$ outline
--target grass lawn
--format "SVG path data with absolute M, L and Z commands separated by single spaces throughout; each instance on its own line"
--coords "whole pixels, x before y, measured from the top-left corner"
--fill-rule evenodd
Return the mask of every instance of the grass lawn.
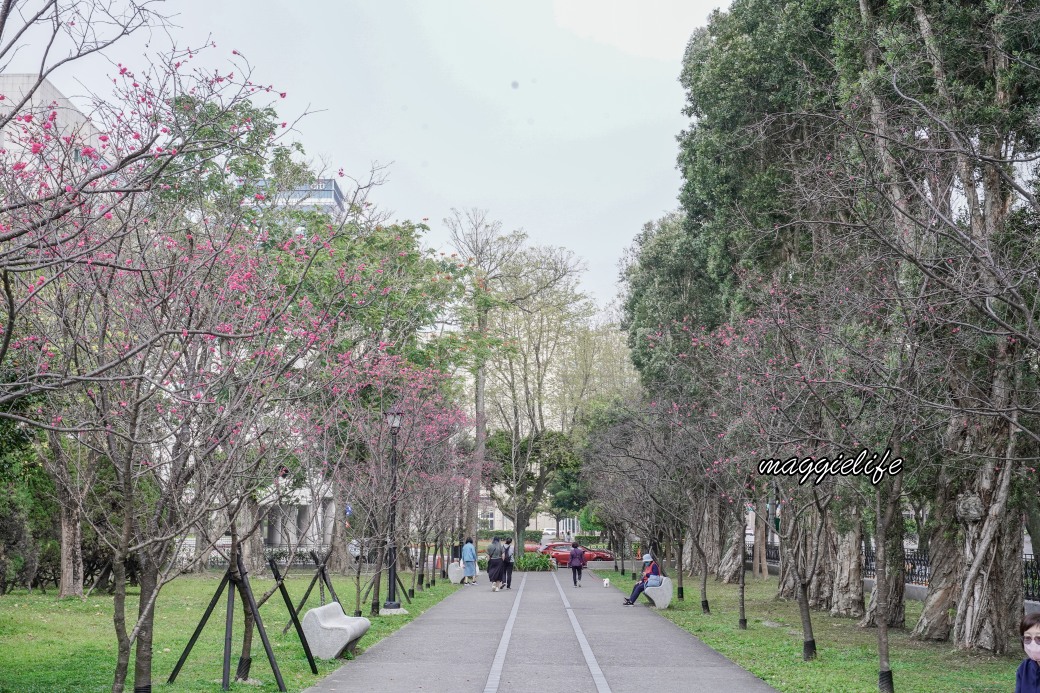
M 685 601 L 674 600 L 661 614 L 782 692 L 877 692 L 877 630 L 857 628 L 855 620 L 831 617 L 824 612 L 811 612 L 818 657 L 814 662 L 802 662 L 802 638 L 797 603 L 775 600 L 776 577 L 763 581 L 748 577 L 746 598 L 747 630 L 738 629 L 738 587 L 710 581 L 707 592 L 712 614 L 701 614 L 699 579 L 684 580 Z M 1014 689 L 1015 671 L 1024 654 L 1005 657 L 964 654 L 945 644 L 922 643 L 910 640 L 907 631 L 890 631 L 890 656 L 896 692 L 931 693 L 954 691 L 1009 691 Z M 599 571 L 601 578 L 609 576 L 626 597 L 634 582 L 611 571 Z M 921 611 L 921 602 L 907 601 L 907 624 L 912 627 Z
M 110 690 L 116 658 L 112 597 L 93 595 L 87 600 L 57 600 L 53 589 L 47 594 L 16 592 L 0 597 L 0 693 L 69 693 Z M 206 692 L 220 691 L 226 599 L 226 590 L 174 684 L 165 683 L 219 584 L 222 572 L 180 577 L 163 589 L 157 605 L 154 644 L 153 691 Z M 280 595 L 276 594 L 259 610 L 288 691 L 299 691 L 313 684 L 344 662 L 316 660 L 320 675 L 312 675 L 295 629 L 283 636 L 281 630 L 288 621 L 288 612 Z M 363 614 L 372 620 L 372 627 L 358 645 L 359 654 L 459 588 L 440 578 L 434 588 L 417 594 L 410 605 L 399 592 L 398 597 L 410 614 L 401 616 L 370 617 L 368 604 L 362 606 Z M 251 681 L 231 685 L 232 691 L 278 691 L 259 636 L 253 633 Z M 298 568 L 285 584 L 295 604 L 302 597 L 313 573 Z M 332 582 L 348 614 L 352 614 L 355 595 L 353 581 L 336 576 Z M 236 615 L 232 659 L 232 679 L 237 665 L 242 633 L 242 605 L 236 593 Z M 249 576 L 258 598 L 272 586 L 273 580 Z M 315 586 L 306 608 L 318 605 L 318 590 Z M 128 612 L 137 608 L 137 591 L 128 598 Z M 412 574 L 402 572 L 401 579 L 408 587 Z M 132 658 L 127 691 L 132 690 Z

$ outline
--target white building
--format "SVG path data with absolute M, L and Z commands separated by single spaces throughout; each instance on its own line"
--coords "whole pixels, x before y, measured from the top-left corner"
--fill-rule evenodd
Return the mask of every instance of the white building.
M 298 186 L 290 190 L 278 193 L 275 199 L 277 205 L 305 212 L 320 212 L 326 214 L 334 221 L 340 221 L 346 216 L 347 210 L 346 200 L 336 180 L 331 178 L 319 178 L 310 183 Z
M 74 136 L 76 140 L 100 150 L 98 137 L 101 133 L 81 111 L 51 83 L 35 74 L 0 74 L 0 115 L 5 118 L 25 100 L 19 111 L 31 110 L 40 114 L 53 112 L 56 116 L 50 125 L 54 136 Z M 16 122 L 8 122 L 0 131 L 0 147 L 15 155 L 23 147 L 16 129 L 20 125 Z M 30 97 L 25 101 L 27 93 Z

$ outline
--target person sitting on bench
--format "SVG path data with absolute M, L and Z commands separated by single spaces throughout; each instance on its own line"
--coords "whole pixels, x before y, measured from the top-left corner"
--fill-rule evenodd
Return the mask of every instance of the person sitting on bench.
M 625 605 L 634 605 L 640 594 L 648 587 L 656 587 L 662 585 L 662 579 L 659 567 L 653 559 L 651 554 L 648 553 L 643 556 L 643 564 L 644 568 L 641 580 L 637 582 L 633 589 L 632 594 L 622 603 Z

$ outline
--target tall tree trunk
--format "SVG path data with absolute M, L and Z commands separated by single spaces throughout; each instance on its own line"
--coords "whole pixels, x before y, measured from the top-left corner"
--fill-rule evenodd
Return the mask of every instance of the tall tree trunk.
M 876 574 L 875 579 L 875 586 L 871 594 L 865 615 L 859 623 L 859 627 L 879 627 L 879 599 L 884 588 L 885 608 L 888 614 L 887 627 L 898 628 L 905 628 L 905 554 L 902 515 L 896 511 L 892 511 L 891 527 L 885 528 L 879 523 L 877 535 L 880 541 L 883 533 L 888 536 L 884 547 L 879 547 L 875 553 Z M 891 502 L 898 504 L 898 499 Z
M 1008 652 L 1013 634 L 1021 616 L 1022 585 L 1021 580 L 1021 548 L 1022 522 L 1019 515 L 1007 511 L 1007 506 L 1014 466 L 1013 458 L 1014 438 L 1012 434 L 1007 453 L 998 471 L 992 461 L 985 462 L 977 478 L 975 498 L 989 500 L 984 522 L 967 522 L 962 557 L 965 573 L 960 589 L 953 635 L 956 646 L 967 649 L 984 649 L 1000 655 Z
M 905 556 L 903 548 L 903 535 L 900 508 L 902 480 L 900 476 L 893 481 L 890 477 L 877 487 L 875 510 L 879 540 L 884 544 L 883 550 L 877 552 L 877 576 L 871 598 L 871 607 L 865 620 L 870 619 L 873 611 L 873 620 L 877 627 L 879 670 L 879 693 L 894 693 L 894 685 L 889 656 L 889 641 L 888 628 L 895 621 L 897 610 L 899 627 L 903 624 L 903 602 L 901 592 L 898 607 L 894 608 L 890 597 L 891 575 L 895 576 L 895 584 L 902 588 L 904 582 L 903 567 Z M 897 440 L 893 447 L 899 456 L 899 444 Z M 898 529 L 892 526 L 898 519 Z M 892 559 L 897 559 L 899 563 L 893 563 Z M 898 540 L 894 545 L 893 538 Z
M 82 506 L 79 485 L 90 486 L 89 479 L 96 458 L 93 453 L 89 453 L 87 469 L 82 469 L 75 476 L 72 471 L 73 466 L 62 447 L 61 440 L 56 432 L 49 432 L 47 438 L 50 455 L 42 456 L 46 470 L 54 482 L 59 509 L 59 519 L 61 532 L 60 545 L 60 567 L 59 598 L 72 597 L 82 597 L 84 593 L 84 570 L 82 546 Z
M 963 543 L 961 547 L 961 577 L 953 633 L 954 642 L 959 648 L 987 650 L 999 654 L 1007 652 L 1021 613 L 1021 564 L 1020 560 L 1022 521 L 1018 514 L 1009 513 L 1008 507 L 1015 467 L 1015 455 L 1017 414 L 1013 411 L 1008 422 L 995 416 L 981 422 L 969 416 L 954 417 L 950 424 L 962 424 L 957 432 L 959 451 L 973 452 L 980 464 L 968 491 L 958 496 L 955 508 L 963 527 Z M 1012 390 L 1021 387 L 1021 373 L 1015 372 L 1014 389 L 1011 382 L 1010 347 L 1000 342 L 996 347 L 995 362 L 989 394 L 990 402 L 998 406 L 1011 406 Z
M 427 568 L 428 554 L 428 546 L 429 546 L 427 534 L 424 531 L 419 538 L 419 552 L 416 575 L 413 576 L 413 583 L 414 589 L 418 592 L 423 591 L 424 582 Z
M 823 519 L 818 516 L 814 518 L 816 523 L 823 523 L 822 532 L 819 533 L 819 545 L 813 549 L 821 553 L 817 565 L 817 569 L 811 574 L 808 589 L 809 607 L 820 610 L 829 611 L 833 604 L 833 591 L 835 578 L 837 558 L 836 534 L 831 514 L 827 514 Z
M 475 417 L 473 467 L 470 477 L 465 516 L 465 535 L 477 538 L 480 492 L 486 454 L 487 425 L 486 412 L 486 366 L 481 360 L 474 373 L 474 391 Z M 477 306 L 477 333 L 483 339 L 488 333 L 488 307 Z
M 60 554 L 60 573 L 59 598 L 83 596 L 84 569 L 82 547 L 82 516 L 79 504 L 60 484 L 56 484 L 59 507 L 61 533 Z
M 809 661 L 815 659 L 817 655 L 817 650 L 813 630 L 807 592 L 806 589 L 807 583 L 801 581 L 797 583 L 797 597 L 800 619 L 803 631 L 803 661 Z
M 684 549 L 685 541 L 681 533 L 675 550 L 676 556 L 676 566 L 677 600 L 684 600 Z
M 921 614 L 911 634 L 912 639 L 928 641 L 945 641 L 949 639 L 952 627 L 950 612 L 955 603 L 958 583 L 959 550 L 957 545 L 958 527 L 954 505 L 954 485 L 945 465 L 940 472 L 934 488 L 936 495 L 933 500 L 927 528 L 930 570 L 928 590 L 922 608 Z
M 847 516 L 837 539 L 837 557 L 833 579 L 832 602 L 830 610 L 831 616 L 862 617 L 865 613 L 862 570 L 862 519 L 859 508 L 853 503 L 846 510 Z
M 125 560 L 118 552 L 113 558 L 112 568 L 114 584 L 114 591 L 113 606 L 114 610 L 113 619 L 117 640 L 117 660 L 113 678 L 112 693 L 123 693 L 129 668 L 131 644 L 127 634 L 126 625 L 126 581 Z
M 525 510 L 517 507 L 514 520 L 514 525 L 517 529 L 517 533 L 519 537 L 519 543 L 521 547 L 524 543 L 523 534 L 524 530 L 530 522 L 532 511 L 530 510 Z
M 134 684 L 135 690 L 150 690 L 152 669 L 153 652 L 154 596 L 158 582 L 158 565 L 147 551 L 140 551 L 137 556 L 140 563 L 139 579 L 140 593 L 138 609 L 138 632 L 135 649 Z
M 768 578 L 768 566 L 766 552 L 766 545 L 768 541 L 768 517 L 764 495 L 757 500 L 755 515 L 752 561 L 752 574 L 756 577 L 763 579 Z
M 739 584 L 744 569 L 745 551 L 745 522 L 741 522 L 734 518 L 730 528 L 730 543 L 717 572 L 718 579 L 727 584 Z
M 787 531 L 788 538 L 780 537 L 780 556 L 779 575 L 776 598 L 786 600 L 798 600 L 800 578 L 799 577 L 800 567 L 797 562 L 808 550 L 806 529 L 801 526 L 792 526 Z M 780 520 L 786 524 L 791 520 Z
M 704 560 L 709 571 L 713 572 L 717 571 L 722 558 L 722 546 L 724 542 L 724 536 L 722 530 L 722 512 L 717 498 L 710 498 L 704 503 L 700 522 L 697 528 L 698 537 L 696 542 L 698 550 L 704 554 Z
M 385 572 L 385 564 L 387 560 L 386 545 L 381 543 L 377 553 L 377 570 L 373 578 L 373 585 L 371 597 L 371 615 L 378 615 L 382 603 L 381 596 L 381 587 L 382 577 Z
M 250 609 L 244 581 L 238 572 L 237 565 L 233 563 L 233 575 L 237 579 L 228 589 L 238 589 L 239 595 L 239 601 L 243 615 L 243 637 L 239 660 L 236 670 L 234 681 L 247 681 L 250 675 L 252 660 L 251 652 L 255 626 L 255 620 Z
M 347 502 L 344 483 L 340 480 L 340 474 L 337 474 L 332 486 L 334 496 L 333 503 L 334 509 L 332 521 L 333 527 L 330 549 L 331 553 L 327 566 L 332 573 L 343 575 L 348 575 L 351 570 L 351 558 L 347 548 L 347 525 L 348 519 L 345 512 Z
M 260 514 L 261 510 L 255 499 L 248 495 L 244 500 L 239 515 L 238 526 L 243 528 L 248 534 L 240 539 L 239 545 L 246 570 L 251 573 L 263 572 L 267 567 L 263 552 L 264 541 L 259 529 Z

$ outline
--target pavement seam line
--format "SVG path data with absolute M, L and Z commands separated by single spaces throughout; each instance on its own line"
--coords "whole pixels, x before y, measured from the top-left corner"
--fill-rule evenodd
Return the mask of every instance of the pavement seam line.
M 565 607 L 577 639 L 597 689 L 597 693 L 612 693 L 602 671 L 599 666 L 591 647 L 579 623 L 560 583 L 554 571 L 552 576 Z
M 510 614 L 508 618 L 484 689 L 484 693 L 497 693 L 512 631 L 527 578 L 525 573 L 518 589 Z

